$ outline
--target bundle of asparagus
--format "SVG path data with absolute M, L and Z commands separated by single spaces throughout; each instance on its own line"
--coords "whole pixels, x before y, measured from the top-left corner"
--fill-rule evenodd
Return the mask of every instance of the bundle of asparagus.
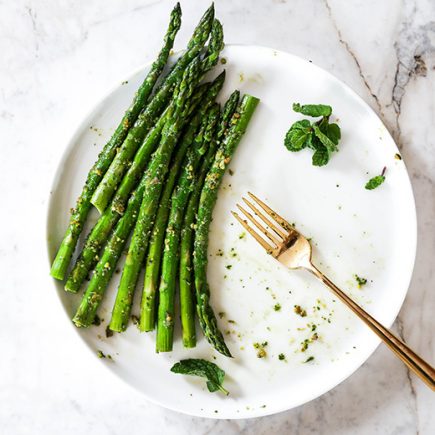
M 238 90 L 232 94 L 221 111 L 216 99 L 224 83 L 225 73 L 219 75 L 210 83 L 201 83 L 203 78 L 217 63 L 224 44 L 222 26 L 214 16 L 214 6 L 209 7 L 198 24 L 185 51 L 165 77 L 161 77 L 181 23 L 181 9 L 178 3 L 172 11 L 163 47 L 113 135 L 104 147 L 90 171 L 72 214 L 65 234 L 51 268 L 51 275 L 60 281 L 66 278 L 65 290 L 75 293 L 79 291 L 91 271 L 93 272 L 73 320 L 78 328 L 92 325 L 113 273 L 131 235 L 109 327 L 112 331 L 121 332 L 127 328 L 139 276 L 145 264 L 145 277 L 141 300 L 139 330 L 151 332 L 157 325 L 156 352 L 172 351 L 173 344 L 177 275 L 179 279 L 182 335 L 185 348 L 196 346 L 195 312 L 206 339 L 216 350 L 227 356 L 231 356 L 220 331 L 210 302 L 210 293 L 206 275 L 209 226 L 220 183 L 231 158 L 244 133 L 259 100 L 247 94 L 241 100 Z M 67 272 L 80 235 L 92 204 L 102 214 L 89 233 L 71 271 Z

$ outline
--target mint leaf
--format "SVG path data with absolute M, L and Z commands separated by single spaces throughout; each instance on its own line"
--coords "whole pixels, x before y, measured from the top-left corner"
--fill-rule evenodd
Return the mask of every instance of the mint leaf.
M 368 190 L 372 190 L 378 187 L 385 181 L 385 177 L 386 167 L 384 167 L 380 175 L 376 176 L 372 178 L 366 183 L 365 188 Z
M 301 150 L 306 147 L 312 133 L 312 129 L 311 124 L 308 120 L 302 120 L 294 123 L 288 131 L 285 138 L 284 142 L 286 147 L 290 151 L 296 152 Z
M 318 125 L 314 124 L 313 127 L 314 133 L 316 136 L 320 141 L 327 149 L 330 153 L 336 151 L 337 151 L 337 147 L 335 143 L 324 133 L 321 131 Z
M 332 114 L 332 110 L 331 106 L 319 104 L 315 105 L 311 104 L 303 105 L 298 104 L 300 103 L 294 103 L 293 106 L 293 110 L 296 112 L 301 113 L 307 116 L 314 117 L 320 117 L 318 116 L 328 117 Z
M 225 372 L 214 363 L 201 359 L 186 359 L 174 364 L 171 370 L 173 373 L 204 377 L 207 381 L 206 385 L 209 391 L 212 392 L 219 390 L 228 396 L 229 392 L 222 386 L 225 376 Z
M 329 153 L 327 149 L 323 144 L 319 144 L 319 145 L 314 153 L 312 157 L 312 164 L 315 166 L 322 166 L 326 165 L 329 161 Z
M 372 190 L 380 186 L 385 180 L 385 176 L 383 175 L 379 175 L 372 178 L 366 183 L 365 188 L 365 189 L 370 190 Z
M 336 123 L 332 123 L 327 125 L 327 129 L 325 133 L 332 142 L 336 145 L 338 145 L 339 141 L 341 138 L 341 132 L 340 128 Z

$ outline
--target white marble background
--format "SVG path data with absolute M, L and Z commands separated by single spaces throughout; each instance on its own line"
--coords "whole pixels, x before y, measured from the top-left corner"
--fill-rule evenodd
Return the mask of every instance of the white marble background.
M 0 241 L 0 434 L 116 434 L 226 434 L 435 434 L 435 396 L 382 346 L 357 373 L 331 392 L 300 408 L 266 418 L 234 421 L 219 421 L 187 417 L 151 404 L 101 367 L 96 359 L 82 357 L 82 346 L 65 318 L 49 281 L 44 237 L 45 211 L 52 178 L 68 138 L 82 116 L 105 91 L 142 63 L 151 60 L 159 47 L 163 27 L 174 1 L 129 0 L 83 1 L 61 0 L 2 0 L 0 4 Z M 227 42 L 260 44 L 288 51 L 309 59 L 337 76 L 358 92 L 382 118 L 398 142 L 411 176 L 417 204 L 419 232 L 417 261 L 411 288 L 394 328 L 423 356 L 434 364 L 435 300 L 435 139 L 435 2 L 431 0 L 217 0 L 217 15 L 224 23 Z M 183 27 L 177 40 L 180 49 L 208 2 L 203 0 L 186 0 L 182 2 L 184 14 Z

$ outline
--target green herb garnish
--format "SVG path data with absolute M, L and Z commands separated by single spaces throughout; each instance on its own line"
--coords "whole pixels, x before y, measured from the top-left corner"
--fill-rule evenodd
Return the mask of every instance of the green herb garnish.
M 281 305 L 278 303 L 274 305 L 274 310 L 276 311 L 280 311 L 281 309 Z
M 281 361 L 285 360 L 285 355 L 282 353 L 281 352 L 278 356 L 278 359 Z
M 228 396 L 229 392 L 222 386 L 225 376 L 225 372 L 214 363 L 201 359 L 186 359 L 174 364 L 171 370 L 173 373 L 189 375 L 202 377 L 207 380 L 206 384 L 209 391 L 212 392 L 219 390 Z
M 320 120 L 313 122 L 306 120 L 297 121 L 291 126 L 286 135 L 284 143 L 289 151 L 296 152 L 308 147 L 313 150 L 312 162 L 314 166 L 321 166 L 326 165 L 329 161 L 331 153 L 338 151 L 337 146 L 341 137 L 340 127 L 336 123 L 329 124 L 329 118 L 332 113 L 332 107 L 320 104 L 316 105 L 301 105 L 298 103 L 293 103 L 293 111 L 312 117 L 322 117 Z
M 366 183 L 365 188 L 365 189 L 370 190 L 376 189 L 378 187 L 385 181 L 385 177 L 386 167 L 384 167 L 381 174 L 372 178 Z
M 315 359 L 314 356 L 311 356 L 307 358 L 304 362 L 305 363 L 307 363 L 313 361 Z

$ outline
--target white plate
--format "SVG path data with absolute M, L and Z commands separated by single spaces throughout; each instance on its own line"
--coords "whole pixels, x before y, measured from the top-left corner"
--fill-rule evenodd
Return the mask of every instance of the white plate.
M 261 102 L 231 164 L 233 175 L 226 174 L 220 191 L 210 235 L 209 279 L 212 291 L 212 304 L 216 312 L 226 313 L 219 321 L 234 358 L 228 359 L 213 351 L 198 331 L 199 343 L 194 350 L 182 349 L 178 324 L 173 353 L 157 355 L 154 351 L 154 333 L 140 334 L 132 324 L 126 333 L 107 338 L 104 334 L 115 295 L 119 275 L 113 280 L 99 314 L 105 320 L 101 326 L 77 331 L 95 355 L 98 349 L 113 356 L 114 361 L 101 360 L 112 372 L 142 392 L 150 400 L 168 408 L 193 415 L 220 418 L 248 418 L 275 413 L 303 404 L 330 390 L 353 373 L 369 356 L 380 342 L 372 332 L 329 294 L 328 290 L 305 271 L 286 271 L 248 237 L 240 237 L 242 231 L 229 212 L 248 190 L 255 192 L 311 239 L 314 245 L 314 258 L 320 268 L 386 326 L 391 325 L 403 302 L 412 273 L 416 246 L 416 219 L 413 195 L 404 162 L 396 159 L 397 148 L 385 127 L 369 107 L 350 89 L 325 71 L 298 57 L 267 48 L 251 46 L 228 46 L 225 50 L 227 78 L 221 97 L 227 97 L 234 88 L 261 98 Z M 87 172 L 102 146 L 109 137 L 145 73 L 147 66 L 131 76 L 127 84 L 119 85 L 84 119 L 67 147 L 54 182 L 48 214 L 48 252 L 52 260 L 68 221 L 68 213 L 82 187 Z M 291 110 L 292 102 L 330 104 L 342 128 L 340 150 L 325 168 L 312 167 L 311 152 L 289 153 L 282 144 L 287 127 L 302 117 Z M 201 379 L 172 374 L 170 368 L 174 362 L 187 357 L 212 359 L 227 372 L 225 386 L 231 393 L 229 397 L 209 393 Z M 54 282 L 69 318 L 73 314 L 80 297 L 65 293 L 60 282 Z M 387 165 L 386 183 L 373 192 L 363 189 L 367 180 L 381 171 Z M 313 334 L 307 324 L 316 323 L 319 337 L 304 353 L 300 351 L 302 341 Z M 252 343 L 268 341 L 266 358 L 258 359 Z M 368 285 L 359 290 L 353 277 L 355 273 L 368 279 Z M 294 304 L 301 305 L 309 314 L 303 318 L 294 313 Z M 285 361 L 278 360 L 279 353 L 285 354 Z M 303 363 L 310 356 L 314 356 L 313 362 Z M 273 309 L 278 302 L 281 307 L 280 312 Z M 138 298 L 133 313 L 138 314 Z M 225 256 L 215 255 L 219 248 Z

